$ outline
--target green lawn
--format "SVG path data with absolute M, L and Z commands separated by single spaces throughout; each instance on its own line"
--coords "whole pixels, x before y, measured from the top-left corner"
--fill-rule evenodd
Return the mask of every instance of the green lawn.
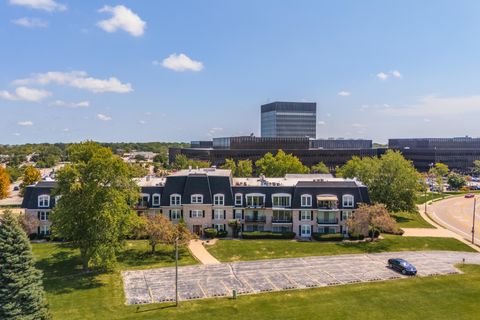
M 396 212 L 398 213 L 391 213 L 391 216 L 395 219 L 398 224 L 399 228 L 434 228 L 433 226 L 423 219 L 421 215 L 418 213 L 400 212 Z
M 447 194 L 443 194 L 436 192 L 428 192 L 426 198 L 427 202 L 441 198 L 447 196 Z M 423 193 L 418 193 L 417 195 L 416 204 L 423 204 L 426 202 L 425 199 L 425 194 Z
M 154 268 L 174 265 L 174 251 L 172 246 L 158 246 L 156 254 L 151 254 L 147 241 L 127 241 L 125 248 L 118 256 L 118 265 L 115 271 L 108 273 L 100 273 L 94 272 L 87 274 L 81 273 L 81 263 L 78 250 L 71 249 L 68 244 L 52 243 L 36 243 L 32 245 L 34 254 L 37 260 L 37 265 L 44 273 L 44 284 L 51 310 L 55 319 L 111 319 L 115 317 L 114 311 L 119 312 L 118 308 L 123 307 L 124 297 L 120 271 L 130 269 Z M 180 265 L 196 264 L 197 262 L 190 254 L 188 249 L 184 248 L 179 251 Z M 96 317 L 97 313 L 103 317 Z
M 97 275 L 79 275 L 70 271 L 78 265 L 78 256 L 66 247 L 49 244 L 35 244 L 34 250 L 40 265 L 46 273 L 47 279 L 45 283 L 51 310 L 55 319 L 116 320 L 179 319 L 198 320 L 227 318 L 232 320 L 241 319 L 316 319 L 320 318 L 337 319 L 416 319 L 420 316 L 424 319 L 475 319 L 478 315 L 478 297 L 480 293 L 480 266 L 465 266 L 461 268 L 466 274 L 423 278 L 419 277 L 401 280 L 350 285 L 242 296 L 235 300 L 225 298 L 182 302 L 178 309 L 170 304 L 155 304 L 139 306 L 125 306 L 120 272 Z M 183 263 L 194 261 L 184 256 Z M 155 261 L 159 266 L 163 262 Z
M 310 256 L 331 255 L 361 253 L 372 253 L 389 251 L 428 250 L 475 251 L 471 248 L 456 239 L 448 238 L 418 237 L 406 237 L 390 235 L 383 235 L 384 239 L 373 243 L 367 242 L 351 243 L 353 242 L 341 242 L 337 243 L 331 242 L 300 242 L 293 240 L 219 240 L 215 245 L 207 246 L 207 250 L 219 260 L 225 262 L 248 260 L 301 257 Z

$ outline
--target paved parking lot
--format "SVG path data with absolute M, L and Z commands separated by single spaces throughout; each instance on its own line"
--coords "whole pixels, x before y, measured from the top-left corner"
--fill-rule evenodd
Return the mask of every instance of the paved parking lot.
M 416 266 L 419 276 L 424 276 L 461 273 L 454 266 L 465 259 L 465 263 L 480 264 L 480 253 L 474 253 L 439 251 L 425 251 L 423 252 L 408 252 L 330 256 L 266 260 L 179 267 L 179 300 L 187 300 L 216 297 L 231 296 L 232 290 L 236 288 L 238 294 L 250 294 L 274 291 L 319 287 L 364 282 L 399 279 L 406 277 L 386 267 L 386 261 L 390 258 L 404 258 Z M 122 271 L 127 304 L 142 304 L 159 302 L 174 301 L 175 295 L 175 268 L 170 267 L 137 271 Z

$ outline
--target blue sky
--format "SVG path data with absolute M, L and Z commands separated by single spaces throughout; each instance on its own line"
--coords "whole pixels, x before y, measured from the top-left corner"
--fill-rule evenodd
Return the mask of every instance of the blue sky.
M 92 139 L 100 141 L 188 141 L 223 136 L 259 133 L 259 109 L 261 104 L 277 100 L 317 102 L 318 137 L 368 138 L 381 142 L 394 137 L 407 137 L 480 135 L 480 127 L 477 122 L 480 106 L 480 1 L 308 1 L 304 0 L 174 1 L 138 1 L 1 0 L 0 7 L 0 143 L 9 144 L 32 142 L 65 142 Z

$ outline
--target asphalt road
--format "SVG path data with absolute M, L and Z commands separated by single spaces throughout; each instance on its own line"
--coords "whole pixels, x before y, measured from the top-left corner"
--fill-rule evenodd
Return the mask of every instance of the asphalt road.
M 428 207 L 428 212 L 432 213 L 434 219 L 438 221 L 440 224 L 454 232 L 470 240 L 472 233 L 474 199 L 472 198 L 466 198 L 462 197 L 455 197 L 435 202 Z M 475 231 L 475 243 L 480 245 L 480 197 L 477 196 Z
M 418 276 L 424 276 L 461 273 L 454 266 L 465 259 L 465 263 L 480 264 L 480 253 L 440 251 L 419 251 L 415 252 L 389 252 L 374 254 L 361 254 L 252 261 L 179 267 L 179 300 L 187 300 L 231 296 L 234 288 L 238 294 L 253 294 L 265 292 L 351 284 L 355 283 L 398 279 L 407 277 L 386 267 L 388 258 L 403 258 L 415 265 L 418 271 Z M 122 272 L 127 304 L 141 304 L 171 301 L 175 300 L 175 268 L 165 268 Z

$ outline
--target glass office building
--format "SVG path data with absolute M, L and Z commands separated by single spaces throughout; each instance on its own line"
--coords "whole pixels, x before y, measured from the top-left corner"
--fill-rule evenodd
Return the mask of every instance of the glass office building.
M 306 102 L 274 102 L 261 106 L 261 137 L 306 137 L 316 139 L 316 103 Z

